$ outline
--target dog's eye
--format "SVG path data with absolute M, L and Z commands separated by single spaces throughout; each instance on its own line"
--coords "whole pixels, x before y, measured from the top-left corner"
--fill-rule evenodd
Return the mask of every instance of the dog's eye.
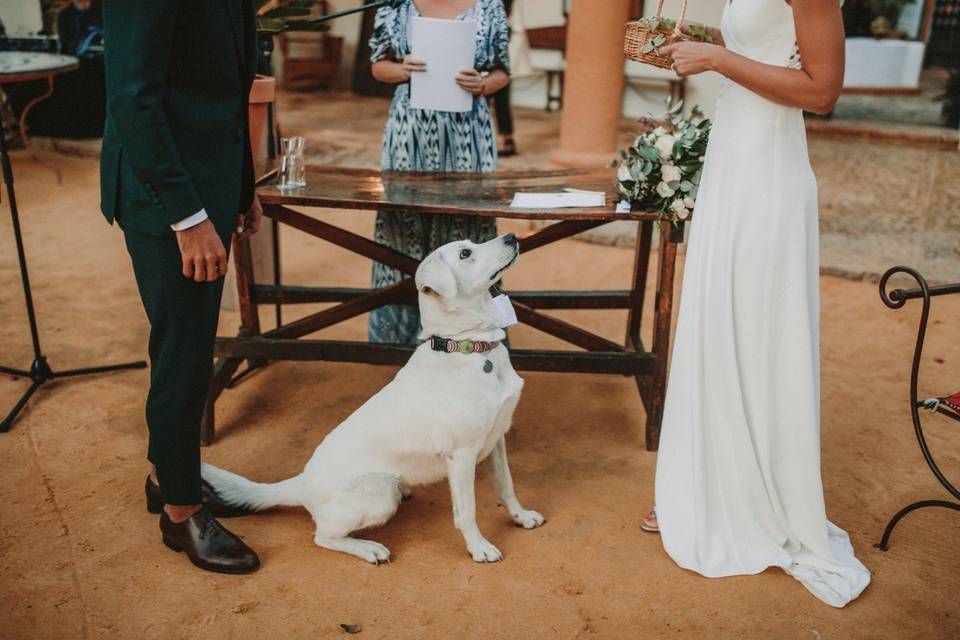
M 461 260 L 469 258 L 472 254 L 472 250 L 464 248 L 466 249 L 461 250 L 460 254 L 460 258 Z

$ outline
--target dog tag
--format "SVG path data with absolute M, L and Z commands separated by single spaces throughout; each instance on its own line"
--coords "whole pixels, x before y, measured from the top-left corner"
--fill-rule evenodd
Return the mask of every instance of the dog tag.
M 490 360 L 486 360 L 483 366 L 483 371 L 486 373 L 490 373 L 493 369 L 493 364 Z
M 517 324 L 518 320 L 514 308 L 507 295 L 502 294 L 493 298 L 498 326 L 504 328 Z

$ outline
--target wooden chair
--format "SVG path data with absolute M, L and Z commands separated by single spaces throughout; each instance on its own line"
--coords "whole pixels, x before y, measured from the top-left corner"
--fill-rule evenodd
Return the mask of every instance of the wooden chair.
M 300 90 L 318 88 L 331 88 L 335 84 L 343 46 L 343 38 L 331 35 L 327 32 L 290 32 L 281 34 L 278 38 L 283 60 L 283 84 L 285 89 Z M 329 13 L 330 9 L 328 0 L 321 0 L 316 3 L 314 11 L 318 15 Z

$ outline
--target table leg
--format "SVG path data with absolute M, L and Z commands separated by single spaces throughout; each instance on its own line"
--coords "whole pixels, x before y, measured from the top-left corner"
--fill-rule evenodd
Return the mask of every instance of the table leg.
M 647 451 L 654 451 L 658 449 L 667 381 L 668 364 L 670 355 L 670 340 L 677 247 L 683 240 L 684 229 L 682 224 L 674 227 L 666 223 L 661 223 L 661 232 L 658 268 L 658 276 L 653 333 L 652 353 L 655 357 L 655 364 L 650 383 L 649 401 L 647 405 L 646 445 Z
M 240 337 L 250 337 L 261 333 L 258 308 L 254 296 L 255 282 L 250 242 L 248 238 L 239 239 L 234 237 L 233 248 L 241 320 Z M 237 358 L 221 358 L 215 364 L 201 423 L 201 446 L 209 446 L 215 440 L 215 402 L 230 383 L 233 375 L 244 360 Z M 253 368 L 264 364 L 251 362 L 249 366 Z
M 646 282 L 649 270 L 653 225 L 653 221 L 640 221 L 638 225 L 633 272 L 633 279 L 630 292 L 630 299 L 627 324 L 627 345 L 636 349 L 641 348 L 641 342 L 639 334 L 645 297 Z
M 47 79 L 48 86 L 47 91 L 29 102 L 25 106 L 22 111 L 19 120 L 19 133 L 25 147 L 35 161 L 52 169 L 56 176 L 58 184 L 62 184 L 62 174 L 55 162 L 44 160 L 37 152 L 31 143 L 27 134 L 28 128 L 26 123 L 27 117 L 30 111 L 35 105 L 51 96 L 54 90 L 54 78 L 51 74 Z

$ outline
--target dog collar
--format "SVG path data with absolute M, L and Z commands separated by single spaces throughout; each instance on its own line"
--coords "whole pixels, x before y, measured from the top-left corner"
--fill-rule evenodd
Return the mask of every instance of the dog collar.
M 465 354 L 478 353 L 483 354 L 491 351 L 500 345 L 500 341 L 494 341 L 456 340 L 436 336 L 432 336 L 430 340 L 432 350 L 447 353 L 461 353 Z

